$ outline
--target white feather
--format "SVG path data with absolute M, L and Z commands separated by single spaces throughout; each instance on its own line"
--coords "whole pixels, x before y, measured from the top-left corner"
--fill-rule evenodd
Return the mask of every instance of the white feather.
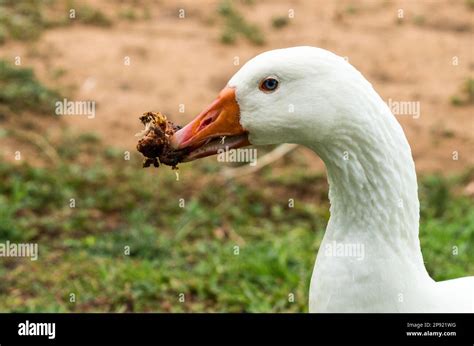
M 229 82 L 229 86 L 235 87 L 241 114 L 241 124 L 249 133 L 250 141 L 254 144 L 298 143 L 314 150 L 326 164 L 330 188 L 331 216 L 316 261 L 310 287 L 310 312 L 474 312 L 474 277 L 465 278 L 436 283 L 429 276 L 424 265 L 418 234 L 419 220 L 419 206 L 415 167 L 408 142 L 401 127 L 387 106 L 365 78 L 358 71 L 342 58 L 322 49 L 310 47 L 295 47 L 266 52 L 249 61 Z M 280 81 L 277 91 L 265 94 L 258 87 L 260 80 L 272 75 Z M 340 257 L 333 249 L 339 246 L 363 249 L 363 258 L 345 253 Z

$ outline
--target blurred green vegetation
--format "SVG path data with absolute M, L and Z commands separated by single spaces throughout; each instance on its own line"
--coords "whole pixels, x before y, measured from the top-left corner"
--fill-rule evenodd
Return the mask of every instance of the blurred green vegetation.
M 78 6 L 73 2 L 71 1 L 68 6 L 68 7 L 76 9 L 76 15 L 77 21 L 84 24 L 102 27 L 110 27 L 112 24 L 112 20 L 101 11 L 95 8 L 82 4 Z
M 85 167 L 76 163 L 77 153 L 94 152 L 95 141 L 85 137 L 73 139 L 75 151 L 69 151 L 69 143 L 60 144 L 67 150 L 59 152 L 65 161 L 57 166 L 45 168 L 0 163 L 0 238 L 20 242 L 39 242 L 40 261 L 7 258 L 1 262 L 0 311 L 283 311 L 303 311 L 307 303 L 306 295 L 319 233 L 314 232 L 324 226 L 326 216 L 314 206 L 296 202 L 294 210 L 287 208 L 288 198 L 283 198 L 276 204 L 274 194 L 242 183 L 232 182 L 197 188 L 195 179 L 185 177 L 190 171 L 200 170 L 202 174 L 208 171 L 208 166 L 183 167 L 180 181 L 176 181 L 175 173 L 165 168 L 158 170 L 141 170 L 138 157 L 126 162 L 121 152 L 109 148 L 104 154 L 94 153 L 95 160 Z M 71 304 L 67 300 L 71 292 L 77 294 L 77 304 Z M 185 293 L 186 303 L 178 303 L 178 293 Z M 288 303 L 288 294 L 295 294 L 295 303 Z M 123 254 L 126 246 L 130 246 L 130 256 Z M 71 198 L 75 199 L 75 208 L 70 208 Z M 180 208 L 180 198 L 184 199 L 185 206 Z
M 126 5 L 118 10 L 117 15 L 118 19 L 124 19 L 131 22 L 135 21 L 139 21 L 150 20 L 152 15 L 151 16 L 151 11 L 147 4 L 145 3 L 138 7 L 128 6 Z
M 39 35 L 41 31 L 45 26 L 45 21 L 42 10 L 43 3 L 36 1 L 28 1 L 0 0 L 0 43 L 2 43 L 9 37 L 19 40 L 27 40 L 36 39 Z
M 48 158 L 49 166 L 0 162 L 0 241 L 39 243 L 39 260 L 34 262 L 24 258 L 0 258 L 0 311 L 30 312 L 95 311 L 145 311 L 298 312 L 307 311 L 308 288 L 316 254 L 328 219 L 327 188 L 325 177 L 308 169 L 305 160 L 296 155 L 286 158 L 285 164 L 274 169 L 267 167 L 258 175 L 241 181 L 222 181 L 214 173 L 221 167 L 211 158 L 182 166 L 179 181 L 169 168 L 141 170 L 141 159 L 134 151 L 129 161 L 122 150 L 104 146 L 95 133 L 72 134 L 66 131 L 60 141 L 50 144 L 58 153 Z M 427 176 L 420 179 L 421 224 L 420 235 L 424 258 L 429 272 L 437 281 L 474 274 L 474 252 L 468 248 L 474 244 L 474 211 L 471 198 L 462 194 L 463 189 L 474 177 L 474 170 L 456 177 Z M 0 0 L 0 43 L 9 39 L 34 41 L 46 28 L 73 23 L 68 17 L 69 8 L 76 8 L 76 20 L 85 24 L 108 26 L 113 22 L 98 10 L 70 1 L 65 8 L 55 10 L 56 0 L 26 1 Z M 59 94 L 39 83 L 31 70 L 17 67 L 0 60 L 0 122 L 6 108 L 9 114 L 26 112 L 49 113 Z M 222 1 L 218 7 L 225 26 L 221 40 L 231 44 L 241 35 L 254 44 L 264 44 L 264 37 L 259 28 L 247 22 L 230 1 Z M 473 84 L 469 79 L 459 98 L 460 102 L 472 102 Z M 117 16 L 131 21 L 141 17 L 136 12 L 126 9 Z M 0 124 L 0 138 L 15 136 L 15 132 Z M 284 18 L 275 18 L 271 23 L 276 29 L 285 26 Z M 289 197 L 295 200 L 294 209 L 288 206 Z M 70 294 L 75 294 L 75 302 L 70 302 Z M 60 76 L 64 71 L 58 70 L 54 73 Z M 180 294 L 184 294 L 184 302 L 180 302 Z M 294 303 L 288 300 L 294 294 Z
M 32 0 L 0 0 L 0 45 L 9 39 L 27 41 L 37 39 L 45 29 L 77 23 L 105 27 L 112 26 L 112 21 L 103 12 L 80 1 L 77 2 L 72 0 L 65 1 L 47 0 L 40 1 Z M 71 14 L 71 9 L 75 11 L 73 17 L 75 18 L 70 18 Z
M 0 58 L 0 114 L 8 108 L 10 111 L 18 113 L 28 110 L 41 114 L 49 113 L 53 111 L 55 102 L 60 99 L 59 93 L 44 86 L 36 78 L 32 69 L 15 66 Z
M 327 186 L 323 175 L 308 170 L 304 159 L 294 155 L 275 171 L 267 168 L 251 180 L 226 182 L 216 178 L 195 180 L 195 176 L 211 176 L 220 168 L 212 159 L 184 165 L 178 182 L 174 172 L 165 168 L 142 170 L 139 157 L 134 151 L 128 161 L 126 153 L 116 148 L 104 147 L 99 136 L 93 133 L 74 135 L 66 130 L 58 143 L 47 145 L 58 153 L 49 154 L 47 167 L 1 162 L 0 168 L 0 241 L 39 243 L 40 258 L 36 262 L 20 258 L 3 258 L 0 262 L 0 311 L 228 311 L 232 312 L 307 311 L 308 287 L 316 253 L 328 219 Z M 474 177 L 474 171 L 463 176 L 451 179 L 434 176 L 423 178 L 420 187 L 422 212 L 421 240 L 428 269 L 435 279 L 447 279 L 474 273 L 474 254 L 467 249 L 474 241 L 474 213 L 472 201 L 457 191 Z M 14 66 L 0 60 L 0 110 L 8 107 L 10 115 L 27 111 L 35 113 L 50 112 L 58 94 L 42 85 L 30 70 Z M 0 136 L 18 136 L 16 129 L 4 128 Z M 288 208 L 289 197 L 295 199 L 295 208 Z M 69 302 L 70 294 L 75 294 L 75 302 Z M 180 302 L 180 294 L 184 294 L 185 302 Z M 459 253 L 453 255 L 454 245 Z M 38 150 L 39 157 L 46 154 Z
M 455 106 L 459 106 L 470 105 L 474 104 L 474 78 L 467 78 L 463 83 L 460 89 L 460 94 L 454 95 L 451 98 L 451 104 Z
M 249 23 L 235 7 L 233 2 L 228 0 L 224 0 L 219 3 L 218 12 L 224 19 L 224 29 L 221 35 L 221 42 L 227 44 L 231 44 L 235 43 L 239 35 L 243 36 L 253 44 L 258 45 L 263 45 L 265 41 L 263 33 L 257 25 Z
M 464 195 L 464 188 L 474 177 L 474 170 L 469 170 L 465 174 L 452 177 L 443 177 L 438 175 L 426 176 L 421 180 L 420 189 L 421 222 L 420 229 L 420 238 L 425 264 L 435 280 L 443 280 L 470 275 L 474 275 L 474 253 L 472 249 L 474 245 L 474 215 L 473 198 Z
M 85 134 L 78 137 L 66 136 L 64 142 L 58 144 L 61 162 L 46 168 L 0 163 L 0 239 L 15 242 L 38 242 L 40 254 L 38 262 L 20 258 L 3 258 L 0 263 L 0 311 L 214 311 L 231 312 L 306 311 L 309 282 L 316 254 L 329 215 L 326 199 L 327 187 L 323 176 L 309 172 L 297 158 L 287 158 L 286 164 L 274 171 L 268 167 L 260 175 L 245 181 L 224 181 L 216 178 L 195 180 L 195 176 L 207 176 L 219 165 L 211 159 L 181 166 L 179 182 L 171 169 L 140 169 L 140 158 L 132 152 L 131 160 L 125 160 L 127 154 L 115 148 L 101 149 L 100 140 L 94 134 Z M 458 178 L 424 177 L 420 185 L 421 213 L 421 239 L 425 261 L 431 275 L 438 280 L 474 274 L 474 253 L 467 248 L 474 243 L 474 211 L 471 200 L 458 191 L 474 174 L 469 172 Z M 288 208 L 288 198 L 295 198 L 295 208 Z M 70 293 L 77 295 L 74 303 L 69 302 Z M 290 293 L 296 297 L 294 303 L 288 300 Z M 453 255 L 453 245 L 458 247 L 458 254 Z M 186 302 L 178 301 L 182 292 Z M 88 156 L 87 165 L 80 157 Z
M 274 17 L 272 20 L 272 26 L 277 29 L 283 28 L 289 24 L 289 19 L 288 17 L 280 16 L 278 17 Z

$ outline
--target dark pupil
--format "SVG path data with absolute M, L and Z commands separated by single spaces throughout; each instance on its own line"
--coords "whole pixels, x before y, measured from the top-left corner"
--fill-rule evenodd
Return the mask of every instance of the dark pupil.
M 265 79 L 264 85 L 265 89 L 269 90 L 273 90 L 277 87 L 278 83 L 276 79 L 267 79 L 266 81 Z

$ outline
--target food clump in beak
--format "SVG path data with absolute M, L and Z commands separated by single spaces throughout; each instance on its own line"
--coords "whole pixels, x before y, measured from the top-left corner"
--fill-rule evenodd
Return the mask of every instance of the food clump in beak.
M 187 150 L 174 150 L 170 144 L 170 139 L 181 127 L 172 123 L 171 121 L 167 120 L 166 116 L 159 112 L 146 112 L 139 118 L 146 128 L 135 136 L 141 137 L 137 145 L 137 150 L 145 156 L 143 167 L 149 167 L 153 164 L 154 167 L 159 167 L 160 163 L 170 166 L 174 169 L 177 169 L 177 164 L 183 161 L 186 154 Z

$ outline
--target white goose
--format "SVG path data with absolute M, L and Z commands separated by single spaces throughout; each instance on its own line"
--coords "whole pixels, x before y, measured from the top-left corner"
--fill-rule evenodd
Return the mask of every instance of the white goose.
M 331 216 L 316 261 L 310 285 L 309 312 L 474 312 L 474 277 L 466 277 L 437 283 L 430 277 L 425 268 L 418 238 L 419 212 L 416 172 L 409 145 L 402 129 L 388 107 L 366 79 L 352 66 L 342 58 L 328 51 L 312 47 L 295 47 L 265 52 L 246 63 L 230 80 L 217 99 L 194 120 L 175 134 L 172 140 L 174 147 L 191 149 L 187 161 L 215 154 L 219 148 L 235 148 L 251 144 L 258 145 L 297 143 L 310 148 L 321 157 L 327 167 Z M 347 245 L 363 250 L 362 257 L 327 250 L 334 246 L 347 249 Z M 221 137 L 226 136 L 223 144 Z

